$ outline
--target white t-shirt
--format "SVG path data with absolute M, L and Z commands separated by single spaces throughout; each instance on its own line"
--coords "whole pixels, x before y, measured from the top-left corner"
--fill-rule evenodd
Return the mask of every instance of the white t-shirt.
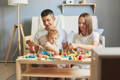
M 35 34 L 34 41 L 43 46 L 47 43 L 46 34 L 47 36 L 48 31 L 44 29 L 40 31 Z M 56 43 L 58 47 L 59 44 L 59 48 L 62 48 L 62 43 L 66 41 L 67 39 L 66 40 L 67 36 L 66 38 L 66 32 L 62 29 L 57 29 L 59 33 L 59 37 Z
M 42 37 L 38 38 L 38 44 L 43 46 L 44 47 L 48 47 L 46 46 L 53 47 L 55 48 L 53 49 L 58 49 L 63 47 L 58 43 L 58 39 L 54 44 L 51 44 L 49 41 L 48 43 L 47 36 L 43 36 L 45 35 L 41 36 Z
M 73 39 L 73 43 L 84 44 L 88 44 L 88 45 L 93 43 L 94 41 L 99 42 L 99 33 L 95 32 L 93 32 L 93 33 L 87 36 L 83 36 L 80 34 L 81 35 L 77 34 L 74 34 Z M 80 68 L 78 67 L 83 68 L 89 68 L 91 66 L 87 64 L 80 64 L 78 65 L 74 65 L 73 68 L 77 67 Z
M 93 33 L 87 36 L 82 36 L 81 34 L 79 35 L 80 34 L 75 34 L 73 37 L 73 43 L 86 44 L 91 44 L 95 41 L 99 43 L 99 33 L 95 32 L 93 32 Z

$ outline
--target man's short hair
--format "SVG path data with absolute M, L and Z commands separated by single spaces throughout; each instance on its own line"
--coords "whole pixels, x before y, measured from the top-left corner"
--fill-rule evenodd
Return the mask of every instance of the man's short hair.
M 50 15 L 54 17 L 54 12 L 53 11 L 49 9 L 46 9 L 41 12 L 41 17 L 44 17 Z

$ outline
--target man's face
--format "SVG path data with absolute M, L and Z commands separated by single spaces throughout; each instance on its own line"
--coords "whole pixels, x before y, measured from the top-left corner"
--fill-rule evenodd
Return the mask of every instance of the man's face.
M 43 17 L 42 16 L 42 20 L 46 30 L 53 29 L 55 27 L 54 24 L 55 19 L 52 15 L 48 15 Z

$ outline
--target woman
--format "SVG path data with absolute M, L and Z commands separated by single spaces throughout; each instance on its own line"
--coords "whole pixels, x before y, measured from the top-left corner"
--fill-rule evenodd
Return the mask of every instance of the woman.
M 92 15 L 91 17 L 88 13 L 84 13 L 80 15 L 78 19 L 78 33 L 73 36 L 73 42 L 72 40 L 73 44 L 72 42 L 69 46 L 70 49 L 75 48 L 91 49 L 92 49 L 97 46 L 99 45 L 99 34 L 98 33 L 93 31 L 92 20 Z M 72 65 L 72 68 L 86 68 L 84 69 L 89 68 L 90 68 L 90 66 L 86 64 L 80 64 L 78 65 Z M 89 79 L 81 78 L 78 80 L 87 80 Z M 71 79 L 74 80 L 76 79 Z
M 98 46 L 99 42 L 99 34 L 98 33 L 93 31 L 92 20 L 92 15 L 91 17 L 88 13 L 84 13 L 80 15 L 78 19 L 78 34 L 75 34 L 73 38 L 73 43 L 71 44 L 70 45 L 71 48 L 81 48 L 88 49 L 92 49 L 97 46 Z

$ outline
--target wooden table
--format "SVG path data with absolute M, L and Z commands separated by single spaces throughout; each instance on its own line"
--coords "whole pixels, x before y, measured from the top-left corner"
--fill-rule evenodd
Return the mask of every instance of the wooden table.
M 86 69 L 70 68 L 51 68 L 53 67 L 49 68 L 34 68 L 36 67 L 29 68 L 27 67 L 25 71 L 22 71 L 21 66 L 22 68 L 22 64 L 26 65 L 35 64 L 90 64 L 92 67 L 91 63 L 92 65 L 92 61 L 86 62 L 67 60 L 45 60 L 31 59 L 20 58 L 16 59 L 16 73 L 17 77 L 16 75 L 17 80 L 21 80 L 23 76 L 24 77 L 55 77 L 70 78 L 87 78 L 91 79 L 93 77 L 91 77 L 93 73 L 94 72 L 90 70 L 92 69 L 93 70 L 91 66 L 90 69 Z
M 120 72 L 119 65 L 120 67 L 120 47 L 108 47 L 104 48 L 95 48 L 94 51 L 96 54 L 96 62 L 95 69 L 96 75 L 95 73 L 96 79 L 97 80 L 120 80 L 119 74 Z

